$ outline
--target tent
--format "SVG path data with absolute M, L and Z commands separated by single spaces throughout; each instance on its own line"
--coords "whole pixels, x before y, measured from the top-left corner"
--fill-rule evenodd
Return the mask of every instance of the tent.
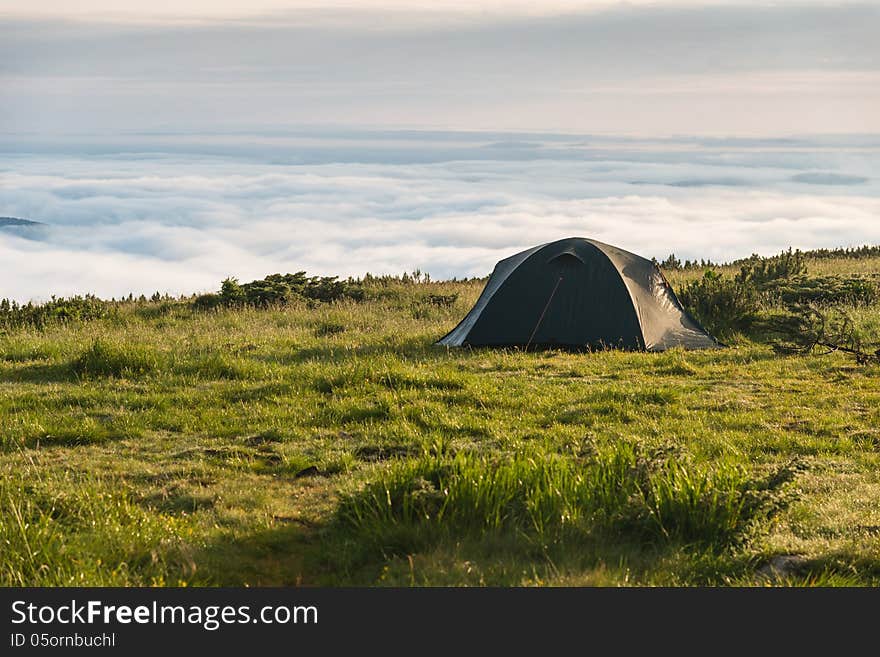
M 583 349 L 619 348 L 637 350 L 662 351 L 677 346 L 689 349 L 707 349 L 721 346 L 684 310 L 656 263 L 619 248 L 586 238 L 568 238 L 528 249 L 498 262 L 478 301 L 464 319 L 437 344 L 451 346 L 512 346 L 529 348 L 552 347 Z

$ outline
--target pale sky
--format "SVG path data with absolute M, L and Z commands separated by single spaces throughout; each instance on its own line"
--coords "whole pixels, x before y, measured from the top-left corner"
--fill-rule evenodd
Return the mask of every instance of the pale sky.
M 489 12 L 495 14 L 546 14 L 593 11 L 617 7 L 705 7 L 731 5 L 754 6 L 782 4 L 760 0 L 498 0 L 240 0 L 0 0 L 0 15 L 59 17 L 89 17 L 113 15 L 141 18 L 150 17 L 197 17 L 206 19 L 256 15 L 305 9 L 356 9 L 478 13 Z M 807 0 L 798 4 L 834 5 L 846 3 L 823 0 Z
M 395 0 L 293 0 L 158 0 L 126 2 L 115 0 L 0 0 L 0 133 L 58 133 L 163 130 L 254 130 L 305 125 L 429 129 L 495 130 L 657 135 L 694 134 L 773 136 L 783 134 L 880 132 L 880 6 L 876 3 L 834 2 L 766 2 L 559 0 L 539 3 L 529 0 L 436 3 Z

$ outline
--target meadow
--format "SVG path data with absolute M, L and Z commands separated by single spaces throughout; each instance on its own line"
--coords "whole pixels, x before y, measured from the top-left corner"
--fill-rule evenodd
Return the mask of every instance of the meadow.
M 101 305 L 99 314 L 58 312 L 0 326 L 0 585 L 127 585 L 879 585 L 880 574 L 880 364 L 858 362 L 846 353 L 781 354 L 754 329 L 719 324 L 728 348 L 715 351 L 648 353 L 449 349 L 432 345 L 470 309 L 485 281 L 435 282 L 411 277 L 364 281 L 362 298 L 291 298 L 283 304 L 220 304 L 218 298 L 133 300 Z M 875 290 L 880 257 L 806 257 L 805 269 L 793 276 L 801 290 L 852 278 Z M 821 300 L 848 314 L 867 345 L 880 331 L 880 306 L 872 296 Z M 705 276 L 701 267 L 666 272 L 678 291 Z M 733 277 L 739 266 L 717 267 L 724 281 Z

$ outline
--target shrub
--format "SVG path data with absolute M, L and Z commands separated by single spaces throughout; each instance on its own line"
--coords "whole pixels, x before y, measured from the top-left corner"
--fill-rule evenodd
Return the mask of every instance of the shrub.
M 837 351 L 852 355 L 859 364 L 880 364 L 880 342 L 878 336 L 859 328 L 849 314 L 839 309 L 820 310 L 815 307 L 808 306 L 789 311 L 770 314 L 763 318 L 758 325 L 764 337 L 778 353 L 789 354 L 828 353 Z
M 425 297 L 425 301 L 430 304 L 440 307 L 449 307 L 455 304 L 459 297 L 457 293 L 447 295 L 437 294 L 430 294 Z
M 750 329 L 760 312 L 771 306 L 786 303 L 783 291 L 804 284 L 806 268 L 803 252 L 788 250 L 770 258 L 754 255 L 745 260 L 737 261 L 740 271 L 730 279 L 712 269 L 707 269 L 702 278 L 687 282 L 678 292 L 679 299 L 694 317 L 716 336 L 723 337 Z M 790 294 L 788 298 L 796 298 L 797 294 Z
M 236 278 L 226 278 L 221 284 L 221 288 L 219 298 L 220 302 L 227 306 L 234 306 L 243 304 L 246 300 L 246 295 Z
M 736 332 L 747 330 L 763 306 L 766 299 L 754 286 L 739 280 L 729 278 L 712 270 L 706 270 L 703 277 L 686 283 L 678 292 L 678 298 L 684 306 L 709 332 L 719 337 L 724 337 Z
M 219 307 L 238 307 L 242 306 L 263 307 L 287 305 L 294 301 L 304 299 L 322 302 L 329 302 L 347 299 L 358 301 L 363 300 L 364 292 L 361 283 L 351 280 L 341 281 L 336 277 L 308 277 L 304 271 L 291 274 L 273 274 L 263 279 L 241 284 L 234 278 L 228 278 L 223 281 L 219 293 L 201 295 L 194 300 L 192 306 L 196 310 L 208 310 Z
M 92 295 L 86 295 L 67 298 L 57 298 L 53 296 L 50 301 L 40 304 L 29 303 L 22 305 L 7 299 L 0 300 L 0 328 L 15 328 L 26 326 L 41 328 L 55 322 L 88 321 L 108 317 L 116 313 L 116 304 L 102 300 Z
M 208 293 L 197 296 L 192 303 L 193 309 L 202 311 L 211 310 L 222 306 L 222 300 L 219 294 L 212 293 Z
M 880 300 L 880 284 L 874 279 L 857 276 L 824 276 L 811 278 L 802 277 L 772 281 L 765 288 L 787 306 L 795 306 L 808 304 L 864 306 L 877 304 Z
M 803 253 L 799 250 L 794 251 L 790 248 L 774 257 L 762 257 L 754 254 L 746 260 L 737 262 L 740 266 L 740 271 L 735 279 L 742 284 L 751 284 L 757 287 L 782 279 L 789 279 L 806 273 L 806 265 Z

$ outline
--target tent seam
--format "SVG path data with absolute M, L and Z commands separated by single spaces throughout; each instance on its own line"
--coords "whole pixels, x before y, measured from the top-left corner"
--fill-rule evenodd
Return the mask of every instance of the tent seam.
M 594 241 L 589 239 L 584 240 L 589 243 L 601 253 L 608 261 L 611 265 L 614 271 L 623 284 L 624 288 L 629 296 L 635 312 L 639 332 L 641 340 L 641 345 L 644 350 L 648 350 L 644 333 L 644 329 L 642 325 L 641 309 L 637 300 L 634 296 L 630 288 L 621 272 L 607 253 Z

